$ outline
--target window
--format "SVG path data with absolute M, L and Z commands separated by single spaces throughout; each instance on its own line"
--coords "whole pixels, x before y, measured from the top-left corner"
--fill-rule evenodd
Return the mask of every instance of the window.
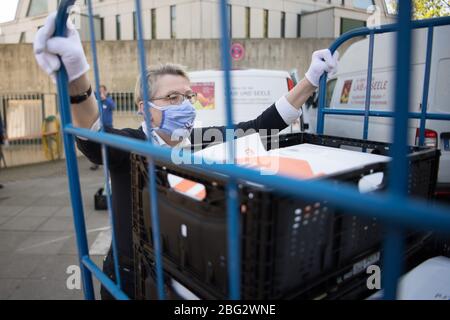
M 390 15 L 396 15 L 397 13 L 398 0 L 386 0 L 384 1 L 387 12 Z
M 341 5 L 344 6 L 345 6 L 345 0 L 341 0 Z
M 151 26 L 152 30 L 151 31 L 151 35 L 152 39 L 156 39 L 157 38 L 156 19 L 156 9 L 151 9 Z
M 229 33 L 229 37 L 232 38 L 232 8 L 230 4 L 227 4 L 228 16 L 228 25 L 229 29 L 228 31 Z
M 301 14 L 297 14 L 297 37 L 300 38 L 301 36 Z
M 20 37 L 19 43 L 24 43 L 26 38 L 25 37 L 25 32 L 21 32 Z
M 27 16 L 34 16 L 47 13 L 48 11 L 48 1 L 46 0 L 31 0 L 28 7 Z
M 135 10 L 133 13 L 133 39 L 136 40 L 137 40 L 137 16 Z
M 105 39 L 104 26 L 104 18 L 102 17 L 98 18 L 100 19 L 100 39 L 103 40 Z
M 268 17 L 269 15 L 268 10 L 265 9 L 263 13 L 263 37 L 266 38 L 268 37 Z
M 281 38 L 285 38 L 285 28 L 286 14 L 285 12 L 281 12 L 281 29 L 280 27 L 281 33 L 280 31 Z
M 250 38 L 250 27 L 251 21 L 250 23 L 251 14 L 250 7 L 246 7 L 245 10 L 246 10 L 245 17 L 245 34 L 246 38 Z
M 174 39 L 176 38 L 176 7 L 177 6 L 174 5 L 170 6 L 170 28 L 171 38 Z
M 353 0 L 352 3 L 353 3 L 353 7 L 359 9 L 367 10 L 368 7 L 375 4 L 373 0 Z
M 121 26 L 120 15 L 116 15 L 116 40 L 121 40 Z
M 342 34 L 350 30 L 361 27 L 365 27 L 367 22 L 358 20 L 346 18 L 341 18 L 341 20 L 340 33 Z

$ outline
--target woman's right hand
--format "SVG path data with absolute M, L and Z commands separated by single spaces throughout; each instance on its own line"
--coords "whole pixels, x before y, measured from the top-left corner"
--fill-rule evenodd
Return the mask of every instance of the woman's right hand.
M 48 16 L 44 25 L 38 30 L 33 43 L 35 58 L 38 64 L 45 72 L 51 76 L 55 83 L 56 77 L 56 71 L 58 71 L 61 65 L 60 63 L 61 59 L 67 72 L 69 82 L 79 78 L 89 70 L 90 68 L 85 55 L 78 32 L 72 22 L 68 18 L 67 25 L 67 37 L 54 37 L 55 27 L 56 11 Z
M 318 88 L 319 84 L 320 78 L 324 72 L 328 72 L 331 76 L 337 72 L 337 68 L 339 56 L 339 54 L 336 50 L 332 55 L 329 49 L 324 49 L 313 52 L 310 66 L 308 70 L 305 74 L 306 79 L 314 86 Z

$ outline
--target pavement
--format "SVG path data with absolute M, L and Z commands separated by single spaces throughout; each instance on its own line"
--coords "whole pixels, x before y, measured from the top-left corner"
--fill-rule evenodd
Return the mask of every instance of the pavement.
M 64 160 L 44 163 L 0 170 L 0 183 L 5 186 L 0 191 L 0 299 L 29 299 L 33 300 L 62 299 L 83 299 L 83 291 L 79 286 L 78 257 L 73 222 L 72 209 L 70 204 L 67 175 Z M 91 164 L 86 158 L 82 157 L 78 160 L 85 218 L 91 257 L 100 268 L 110 242 L 110 229 L 107 211 L 95 211 L 93 197 L 95 193 L 104 183 L 102 167 L 95 171 L 88 170 Z M 95 296 L 99 299 L 99 283 L 94 277 Z

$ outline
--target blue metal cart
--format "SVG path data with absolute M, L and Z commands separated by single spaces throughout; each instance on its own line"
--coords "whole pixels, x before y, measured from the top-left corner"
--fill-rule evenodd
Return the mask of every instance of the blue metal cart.
M 229 294 L 230 299 L 240 299 L 240 255 L 237 180 L 242 179 L 266 185 L 286 194 L 320 200 L 322 194 L 327 194 L 330 204 L 361 216 L 378 218 L 386 224 L 389 230 L 384 242 L 383 282 L 385 299 L 395 299 L 398 277 L 402 274 L 401 266 L 403 241 L 402 230 L 408 227 L 438 231 L 450 234 L 450 208 L 408 198 L 406 189 L 408 173 L 407 152 L 407 122 L 409 117 L 420 118 L 420 143 L 424 140 L 425 123 L 427 119 L 450 120 L 449 115 L 427 113 L 427 99 L 433 32 L 435 26 L 450 24 L 450 17 L 411 22 L 411 0 L 399 1 L 398 23 L 374 29 L 362 28 L 351 31 L 338 38 L 329 48 L 333 52 L 344 42 L 352 37 L 369 35 L 369 62 L 365 110 L 361 112 L 325 109 L 326 74 L 321 78 L 319 96 L 318 134 L 323 132 L 325 114 L 350 114 L 364 116 L 364 137 L 366 139 L 370 116 L 394 117 L 393 147 L 390 172 L 396 172 L 390 178 L 389 192 L 382 194 L 362 194 L 350 187 L 336 186 L 326 181 L 303 181 L 281 176 L 265 176 L 256 171 L 233 164 L 234 152 L 233 135 L 227 136 L 229 164 L 215 164 L 206 166 L 189 154 L 194 165 L 203 170 L 211 170 L 228 176 L 227 201 Z M 94 275 L 116 299 L 128 299 L 121 286 L 118 264 L 116 240 L 113 232 L 112 242 L 117 283 L 108 278 L 90 258 L 89 254 L 74 141 L 74 136 L 83 137 L 102 144 L 102 150 L 105 180 L 109 182 L 107 147 L 114 147 L 163 161 L 171 162 L 171 150 L 153 145 L 150 140 L 142 141 L 110 134 L 103 131 L 97 132 L 73 127 L 71 119 L 67 74 L 63 66 L 58 73 L 57 82 L 69 184 L 80 264 L 82 272 L 84 294 L 86 299 L 95 299 L 91 275 Z M 374 34 L 397 31 L 396 54 L 396 63 L 395 112 L 378 112 L 369 110 Z M 428 28 L 428 36 L 422 113 L 408 113 L 411 45 L 411 28 Z M 227 127 L 231 130 L 233 118 L 230 79 L 229 39 L 227 1 L 221 0 L 219 4 L 221 15 L 221 56 L 224 75 Z M 162 258 L 154 167 L 153 161 L 149 161 L 149 184 L 158 293 L 159 299 L 164 299 Z M 135 0 L 139 58 L 141 77 L 145 79 L 146 59 L 144 47 L 140 0 Z M 62 0 L 58 9 L 55 35 L 64 37 L 69 10 L 76 0 Z M 99 88 L 99 77 L 91 0 L 88 3 L 92 53 L 95 78 L 95 88 Z M 111 210 L 111 191 L 107 182 L 108 213 L 113 230 L 115 224 Z M 144 105 L 148 100 L 146 84 L 144 80 Z M 146 110 L 147 127 L 150 128 L 150 113 Z

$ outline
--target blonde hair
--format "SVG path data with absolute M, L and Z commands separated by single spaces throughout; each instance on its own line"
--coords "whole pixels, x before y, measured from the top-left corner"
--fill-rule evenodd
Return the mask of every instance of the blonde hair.
M 161 65 L 147 67 L 146 72 L 146 79 L 148 86 L 148 94 L 147 96 L 149 100 L 153 97 L 153 93 L 157 91 L 156 83 L 157 84 L 158 77 L 165 75 L 172 75 L 181 76 L 189 80 L 189 77 L 184 67 L 178 64 L 171 63 L 159 64 Z M 143 101 L 143 87 L 141 83 L 141 76 L 139 75 L 136 82 L 134 97 L 134 101 L 138 107 L 139 102 Z

